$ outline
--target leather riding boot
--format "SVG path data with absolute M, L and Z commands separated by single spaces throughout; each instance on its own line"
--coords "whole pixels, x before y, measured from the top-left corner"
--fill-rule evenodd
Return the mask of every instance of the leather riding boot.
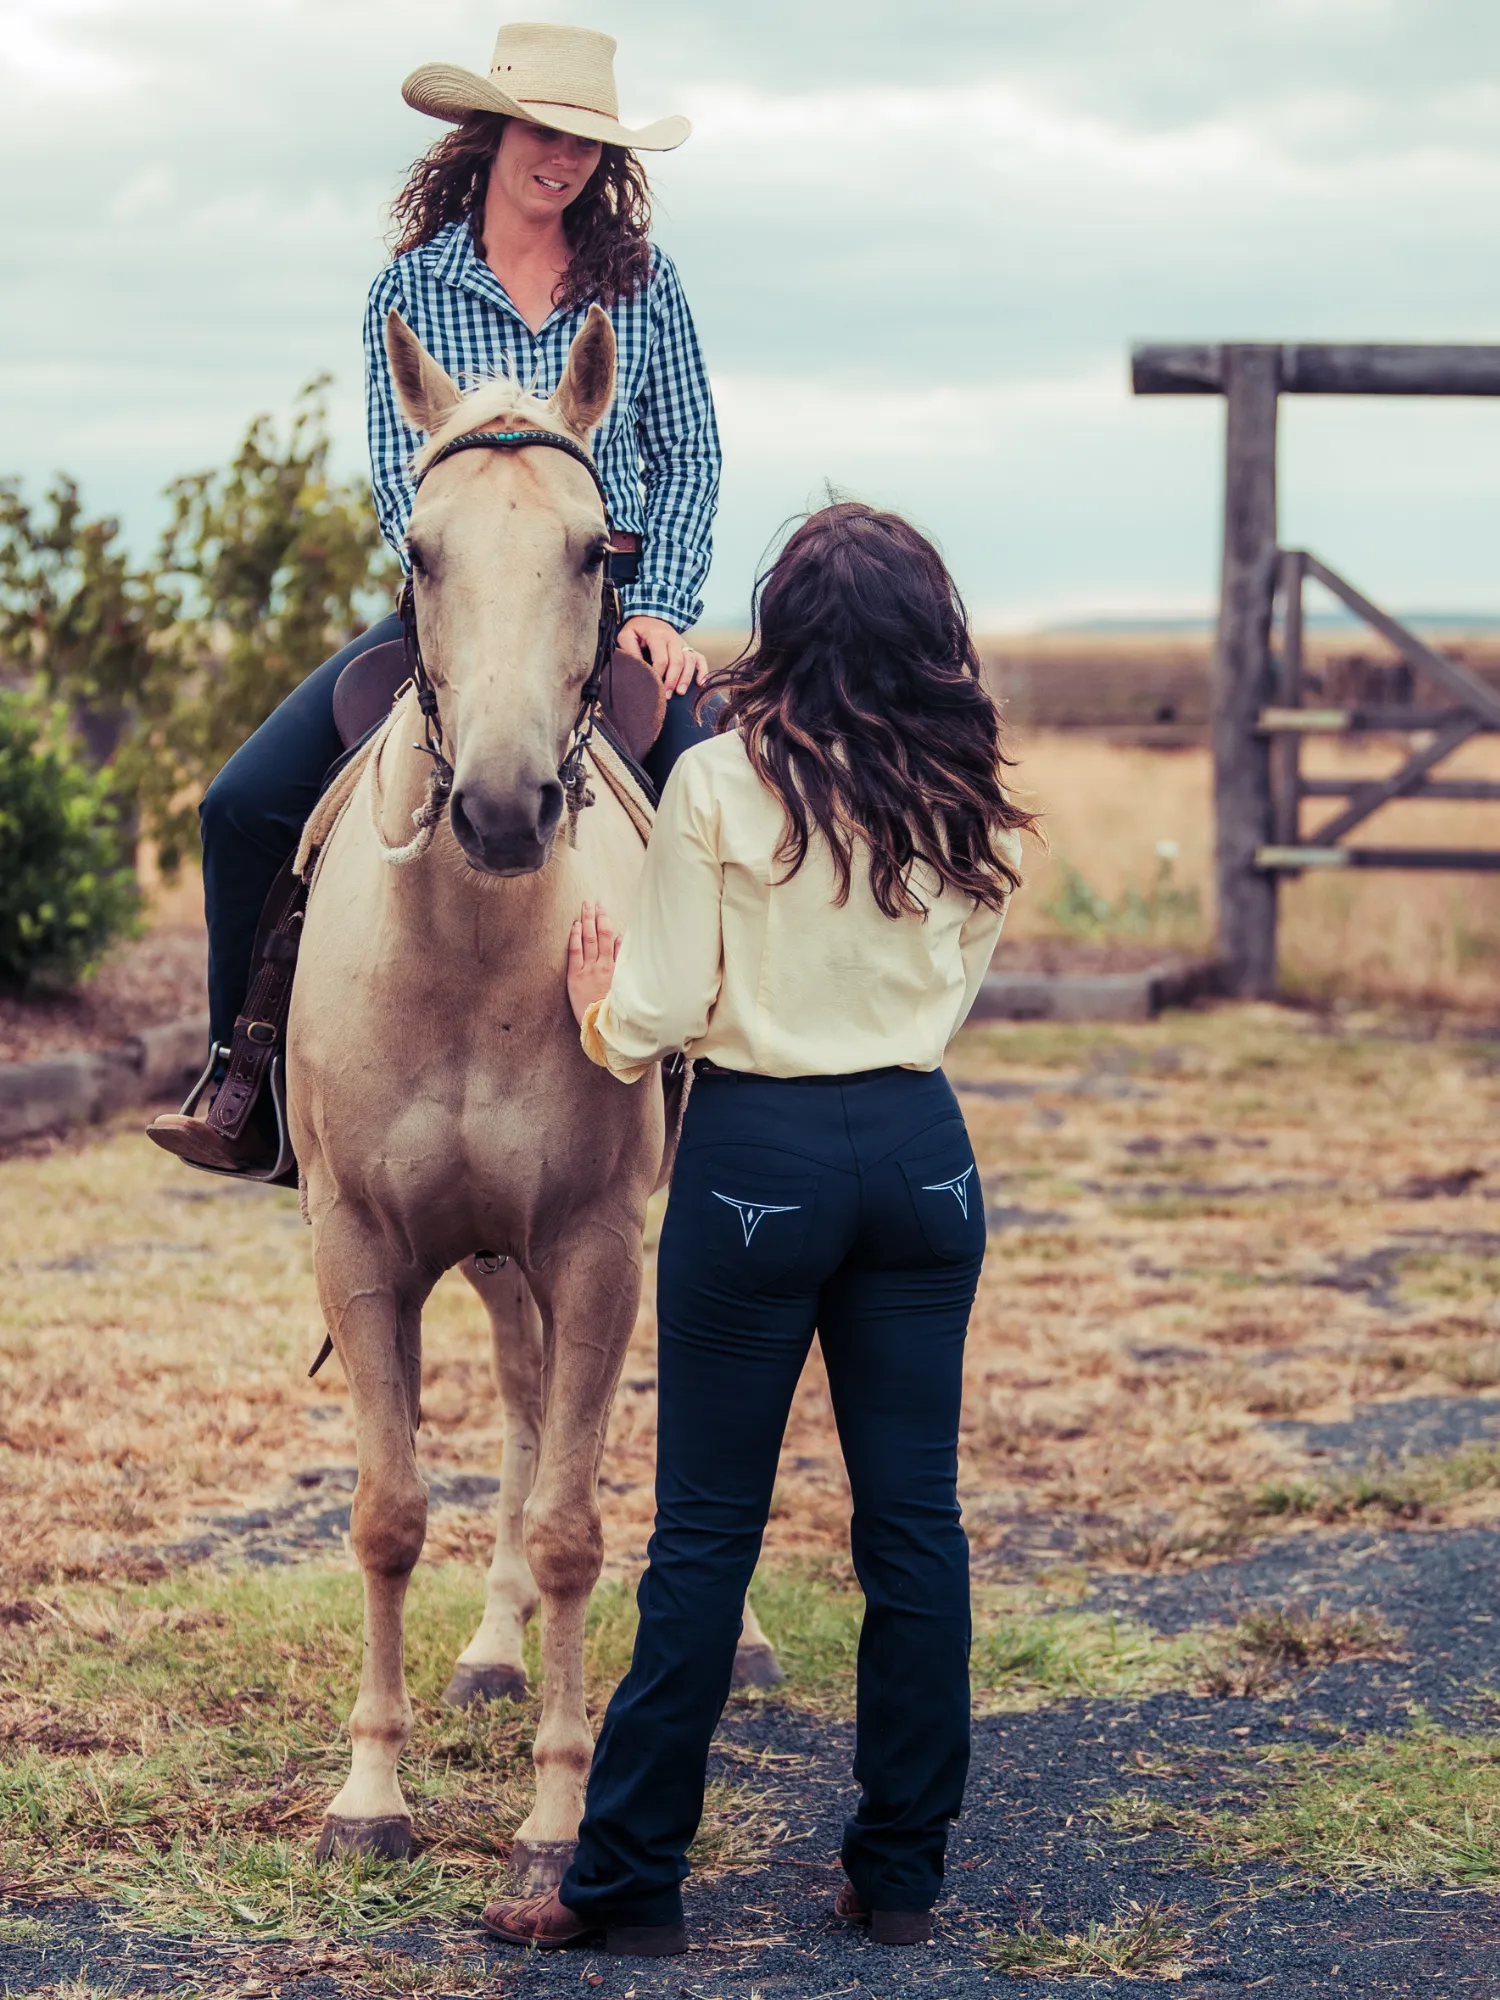
M 631 1956 L 669 1956 L 687 1951 L 685 1925 L 625 1926 L 583 1919 L 563 1904 L 555 1891 L 548 1895 L 522 1899 L 500 1899 L 486 1906 L 479 1921 L 488 1932 L 506 1942 L 548 1950 L 565 1949 L 601 1941 L 609 1954 Z
M 836 1916 L 853 1924 L 869 1926 L 875 1942 L 884 1946 L 905 1946 L 929 1941 L 933 1934 L 931 1912 L 872 1910 L 865 1904 L 852 1883 L 846 1879 L 837 1896 L 834 1908 Z
M 145 1130 L 148 1138 L 171 1154 L 194 1165 L 231 1173 L 242 1173 L 264 1169 L 272 1164 L 276 1156 L 252 1118 L 238 1138 L 231 1140 L 208 1126 L 202 1119 L 177 1113 L 158 1115 Z

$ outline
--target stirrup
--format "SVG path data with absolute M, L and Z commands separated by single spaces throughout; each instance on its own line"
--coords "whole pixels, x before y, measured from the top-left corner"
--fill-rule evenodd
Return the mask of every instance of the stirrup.
M 269 1183 L 277 1182 L 294 1173 L 297 1165 L 289 1135 L 283 1057 L 278 1055 L 273 1058 L 267 1073 L 267 1080 L 276 1123 L 276 1149 L 274 1159 L 264 1167 L 227 1169 L 210 1166 L 178 1156 L 181 1164 L 215 1176 Z M 180 1108 L 180 1116 L 193 1117 L 204 1093 L 212 1081 L 216 1066 L 222 1061 L 227 1063 L 232 1051 L 227 1044 L 212 1043 L 207 1064 Z

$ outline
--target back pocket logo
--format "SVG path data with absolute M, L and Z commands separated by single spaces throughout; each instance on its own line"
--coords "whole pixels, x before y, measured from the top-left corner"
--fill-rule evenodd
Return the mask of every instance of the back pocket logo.
M 778 1205 L 747 1201 L 713 1190 L 715 1198 L 738 1211 L 744 1235 L 744 1243 L 748 1248 L 761 1222 L 768 1216 L 800 1212 L 802 1204 Z
M 951 1193 L 957 1201 L 964 1220 L 968 1219 L 969 1207 L 969 1183 L 975 1170 L 972 1164 L 959 1175 L 937 1183 L 923 1184 L 923 1192 Z

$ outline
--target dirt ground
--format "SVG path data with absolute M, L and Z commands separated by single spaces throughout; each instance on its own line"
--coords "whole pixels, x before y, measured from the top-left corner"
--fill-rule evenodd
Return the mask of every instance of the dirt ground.
M 965 1033 L 949 1061 L 984 1177 L 992 1240 L 972 1331 L 961 1485 L 980 1592 L 1028 1593 L 1028 1646 L 1046 1621 L 1095 1636 L 1058 1671 L 1029 1667 L 1026 1697 L 980 1703 L 974 1770 L 938 1946 L 897 1956 L 839 1936 L 824 1914 L 848 1786 L 848 1708 L 800 1689 L 732 1708 L 721 1737 L 721 1775 L 753 1774 L 766 1839 L 692 1886 L 695 1954 L 658 1969 L 590 1958 L 535 1963 L 482 1949 L 469 1919 L 313 1946 L 203 1933 L 190 1945 L 135 1918 L 42 1888 L 25 1844 L 3 1847 L 0 1982 L 19 1992 L 459 1992 L 699 1996 L 987 1994 L 1023 1976 L 1036 1992 L 1065 1991 L 1064 1971 L 1106 1994 L 1148 1977 L 1206 1994 L 1500 1993 L 1499 1609 L 1493 1598 L 1500 1539 L 1500 1033 L 1471 1016 L 1224 1006 L 1133 1028 L 991 1027 Z M 0 1600 L 14 1639 L 0 1672 L 0 1781 L 104 1754 L 42 1722 L 64 1702 L 34 1660 L 53 1616 L 93 1617 L 98 1644 L 149 1591 L 207 1592 L 215 1575 L 343 1573 L 353 1443 L 337 1364 L 305 1379 L 320 1336 L 296 1198 L 192 1177 L 143 1144 L 134 1117 L 87 1137 L 34 1145 L 0 1160 Z M 450 1279 L 428 1312 L 421 1451 L 434 1491 L 427 1560 L 469 1586 L 488 1550 L 499 1419 L 476 1302 Z M 844 1585 L 848 1500 L 817 1360 L 798 1393 L 767 1543 L 767 1573 Z M 609 1442 L 604 1494 L 609 1577 L 633 1579 L 649 1533 L 655 1371 L 649 1282 Z M 1157 1652 L 1238 1622 L 1279 1667 L 1231 1674 L 1111 1668 L 1117 1629 Z

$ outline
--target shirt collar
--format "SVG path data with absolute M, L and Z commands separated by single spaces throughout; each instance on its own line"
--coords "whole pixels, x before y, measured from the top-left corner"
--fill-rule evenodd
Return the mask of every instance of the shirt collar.
M 448 225 L 434 243 L 441 246 L 434 265 L 435 276 L 452 288 L 469 291 L 509 314 L 524 325 L 519 312 L 494 274 L 476 253 L 468 219 L 460 219 Z
M 433 268 L 436 276 L 451 287 L 468 291 L 507 313 L 529 334 L 525 320 L 494 273 L 476 252 L 471 228 L 467 218 L 448 224 L 434 241 L 434 248 L 440 247 Z M 560 315 L 561 309 L 554 309 L 540 331 L 545 331 Z M 577 316 L 563 312 L 562 317 Z

